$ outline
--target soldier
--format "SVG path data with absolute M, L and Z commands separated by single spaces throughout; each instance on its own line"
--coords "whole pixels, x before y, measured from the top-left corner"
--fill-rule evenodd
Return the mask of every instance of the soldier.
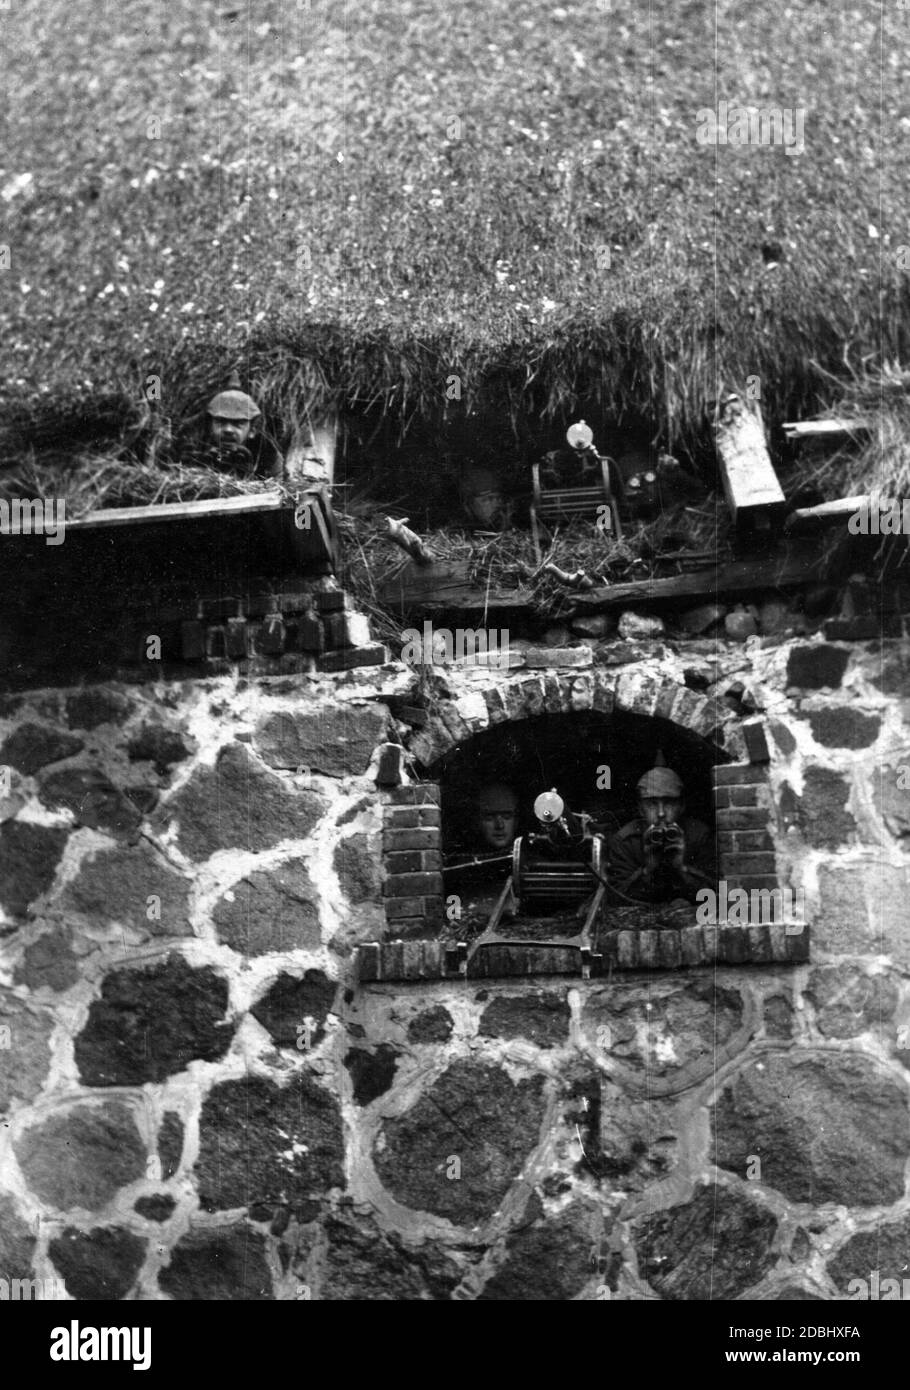
M 516 834 L 518 807 L 517 797 L 512 789 L 504 784 L 494 783 L 483 787 L 477 799 L 477 822 L 480 836 L 486 850 L 505 853 L 511 850 Z
M 472 791 L 461 810 L 464 839 L 446 855 L 445 872 L 446 892 L 483 894 L 493 885 L 500 887 L 509 871 L 513 846 L 518 828 L 518 798 L 511 788 L 501 783 L 490 783 Z
M 685 804 L 683 783 L 677 774 L 665 765 L 659 752 L 655 765 L 638 780 L 637 787 L 639 816 L 622 827 L 609 841 L 610 881 L 622 894 L 644 902 L 664 902 L 680 898 L 693 902 L 700 887 L 716 888 L 717 878 L 713 835 L 704 823 L 684 815 Z
M 459 489 L 462 504 L 474 528 L 488 530 L 506 530 L 512 525 L 514 499 L 508 495 L 509 490 L 505 482 L 491 469 L 469 465 L 460 477 Z
M 246 477 L 281 478 L 283 469 L 283 460 L 273 444 L 260 429 L 261 413 L 254 400 L 240 388 L 239 378 L 233 373 L 226 390 L 215 395 L 207 406 L 209 426 L 205 461 L 214 467 Z

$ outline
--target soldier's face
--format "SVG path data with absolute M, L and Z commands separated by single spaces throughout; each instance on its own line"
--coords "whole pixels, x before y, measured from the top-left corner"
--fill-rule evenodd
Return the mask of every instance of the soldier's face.
M 211 437 L 216 446 L 237 446 L 245 444 L 251 436 L 253 422 L 223 417 L 211 417 Z
M 672 824 L 678 821 L 683 809 L 683 802 L 681 798 L 658 796 L 639 798 L 639 805 L 642 816 L 648 826 Z
M 482 798 L 479 807 L 479 822 L 482 839 L 487 846 L 494 849 L 509 849 L 515 839 L 516 823 L 516 807 L 513 799 L 504 794 Z

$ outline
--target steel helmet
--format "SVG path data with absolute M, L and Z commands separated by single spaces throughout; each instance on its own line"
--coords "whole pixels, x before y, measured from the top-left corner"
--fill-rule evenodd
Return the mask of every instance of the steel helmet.
M 667 766 L 663 753 L 659 750 L 655 759 L 655 765 L 640 778 L 636 785 L 636 789 L 641 797 L 664 797 L 681 798 L 684 789 L 682 781 L 676 773 Z
M 227 389 L 214 396 L 207 406 L 207 413 L 213 417 L 245 421 L 251 421 L 257 418 L 261 412 L 253 399 L 241 389 L 238 376 L 235 372 L 229 380 Z

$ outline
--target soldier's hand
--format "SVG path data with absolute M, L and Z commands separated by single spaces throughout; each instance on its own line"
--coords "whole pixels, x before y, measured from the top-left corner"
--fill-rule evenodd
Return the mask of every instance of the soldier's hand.
M 653 875 L 661 863 L 663 856 L 662 847 L 656 844 L 654 833 L 657 827 L 648 825 L 643 833 L 642 840 L 645 864 L 645 870 L 648 875 Z
M 681 870 L 684 866 L 686 844 L 685 835 L 680 825 L 675 824 L 668 827 L 665 841 L 664 854 L 665 861 L 675 869 Z

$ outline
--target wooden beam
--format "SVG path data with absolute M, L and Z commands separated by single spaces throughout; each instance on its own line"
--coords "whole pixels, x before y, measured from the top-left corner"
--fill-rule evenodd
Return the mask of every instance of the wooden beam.
M 821 537 L 787 542 L 769 555 L 756 559 L 732 561 L 725 564 L 663 579 L 647 580 L 612 586 L 573 596 L 575 609 L 595 610 L 623 606 L 637 606 L 707 595 L 720 595 L 796 586 L 818 582 L 823 577 L 831 558 L 830 547 Z
M 420 605 L 474 608 L 483 608 L 487 599 L 489 607 L 516 609 L 530 607 L 530 591 L 524 586 L 511 590 L 487 590 L 481 586 L 473 586 L 468 583 L 470 560 L 436 561 L 429 565 L 419 566 L 411 560 L 395 575 L 383 585 L 378 595 L 380 602 L 392 607 L 402 609 Z
M 309 419 L 298 428 L 288 449 L 285 461 L 285 476 L 290 486 L 295 487 L 316 483 L 331 488 L 334 482 L 334 472 L 338 427 L 337 417 L 330 415 L 315 420 Z
M 567 595 L 576 611 L 595 612 L 620 607 L 640 607 L 694 597 L 800 586 L 821 581 L 832 561 L 832 549 L 823 535 L 785 542 L 769 554 L 756 559 L 733 561 L 676 576 L 613 585 Z M 399 608 L 443 607 L 474 610 L 531 607 L 531 594 L 528 589 L 490 590 L 467 584 L 468 561 L 449 562 L 422 569 L 407 564 L 380 593 L 380 601 Z
M 788 439 L 797 441 L 804 438 L 822 438 L 868 432 L 873 428 L 873 421 L 866 419 L 826 419 L 822 420 L 784 423 L 782 427 Z
M 767 526 L 774 515 L 784 510 L 786 502 L 768 453 L 762 421 L 736 394 L 727 397 L 720 405 L 714 426 L 716 447 L 724 492 L 734 523 Z
M 323 486 L 311 485 L 297 494 L 297 501 L 279 490 L 221 498 L 98 510 L 78 520 L 66 523 L 66 530 L 75 532 L 77 538 L 96 535 L 112 537 L 123 528 L 188 522 L 205 523 L 261 518 L 259 525 L 266 543 L 279 547 L 288 542 L 302 565 L 324 557 L 335 571 L 340 567 L 340 541 L 328 491 Z
M 844 522 L 865 506 L 869 506 L 871 500 L 869 495 L 860 495 L 822 503 L 811 507 L 795 509 L 787 518 L 784 528 L 786 532 L 811 529 L 815 525 L 837 522 Z
M 280 510 L 279 525 L 290 539 L 302 564 L 316 557 L 326 557 L 334 572 L 340 569 L 342 558 L 340 536 L 332 507 L 330 493 L 321 486 L 314 486 L 300 494 L 298 504 L 293 509 L 287 505 Z M 275 523 L 268 520 L 263 526 L 274 527 Z
M 80 519 L 66 522 L 66 530 L 83 530 L 139 524 L 149 524 L 174 520 L 196 520 L 204 518 L 275 511 L 289 505 L 285 495 L 277 490 L 265 493 L 241 494 L 225 498 L 205 499 L 194 501 L 135 506 L 123 508 L 99 509 Z

